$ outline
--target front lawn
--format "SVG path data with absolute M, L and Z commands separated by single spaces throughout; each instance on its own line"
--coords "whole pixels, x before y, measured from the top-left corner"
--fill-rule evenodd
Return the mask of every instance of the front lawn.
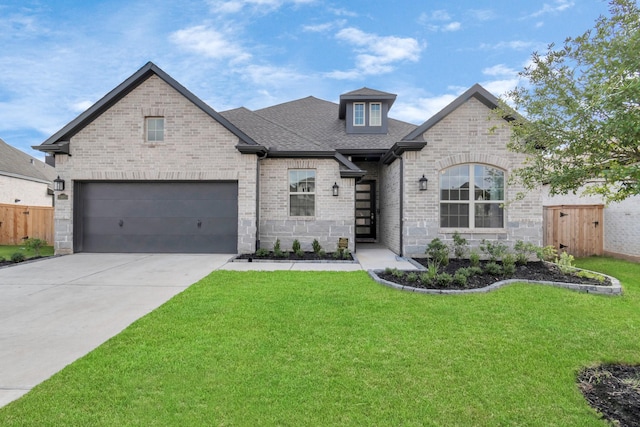
M 0 425 L 30 426 L 87 425 L 158 425 L 323 426 L 327 425 L 478 426 L 606 426 L 588 405 L 577 387 L 576 376 L 581 368 L 602 362 L 640 363 L 640 265 L 622 261 L 597 258 L 578 261 L 580 267 L 602 271 L 622 280 L 624 296 L 598 296 L 545 286 L 515 284 L 487 294 L 446 296 L 401 292 L 376 284 L 363 272 L 214 272 L 82 359 L 75 362 L 19 400 L 0 410 Z
M 34 252 L 23 245 L 0 245 L 0 258 L 3 258 L 5 260 L 10 260 L 13 254 L 18 252 L 24 254 L 27 259 L 35 256 Z M 42 256 L 50 256 L 54 254 L 53 246 L 44 246 L 40 251 Z

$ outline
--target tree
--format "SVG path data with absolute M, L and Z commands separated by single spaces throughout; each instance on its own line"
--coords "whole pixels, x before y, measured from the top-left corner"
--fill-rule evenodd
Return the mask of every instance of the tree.
M 640 192 L 640 12 L 634 0 L 612 0 L 610 4 L 610 17 L 599 16 L 594 28 L 575 38 L 567 38 L 560 49 L 551 44 L 544 54 L 534 53 L 530 65 L 520 73 L 524 83 L 506 94 L 506 101 L 498 112 L 509 119 L 508 125 L 512 131 L 511 149 L 528 155 L 524 165 L 515 171 L 514 179 L 530 189 L 542 184 L 549 184 L 550 194 L 574 193 L 587 184 L 586 194 L 601 194 L 606 202 L 622 200 Z M 513 115 L 512 106 L 518 114 Z

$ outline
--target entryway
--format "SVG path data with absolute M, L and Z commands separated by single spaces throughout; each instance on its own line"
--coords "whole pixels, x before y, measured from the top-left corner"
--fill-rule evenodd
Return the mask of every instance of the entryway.
M 355 219 L 355 236 L 357 241 L 375 241 L 376 237 L 376 182 L 371 180 L 366 181 L 362 180 L 356 184 Z

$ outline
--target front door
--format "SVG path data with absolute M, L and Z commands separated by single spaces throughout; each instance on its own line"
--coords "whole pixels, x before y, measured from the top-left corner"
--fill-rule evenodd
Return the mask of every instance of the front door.
M 356 239 L 376 239 L 376 217 L 375 208 L 376 204 L 375 199 L 375 181 L 362 181 L 356 184 L 356 198 L 355 215 L 356 219 L 355 230 L 355 235 Z

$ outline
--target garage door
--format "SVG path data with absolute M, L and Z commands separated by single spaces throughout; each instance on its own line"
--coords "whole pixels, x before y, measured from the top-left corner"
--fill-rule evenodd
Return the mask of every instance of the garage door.
M 237 182 L 84 182 L 77 185 L 76 210 L 75 245 L 77 251 L 93 252 L 202 253 L 237 253 L 238 195 Z

